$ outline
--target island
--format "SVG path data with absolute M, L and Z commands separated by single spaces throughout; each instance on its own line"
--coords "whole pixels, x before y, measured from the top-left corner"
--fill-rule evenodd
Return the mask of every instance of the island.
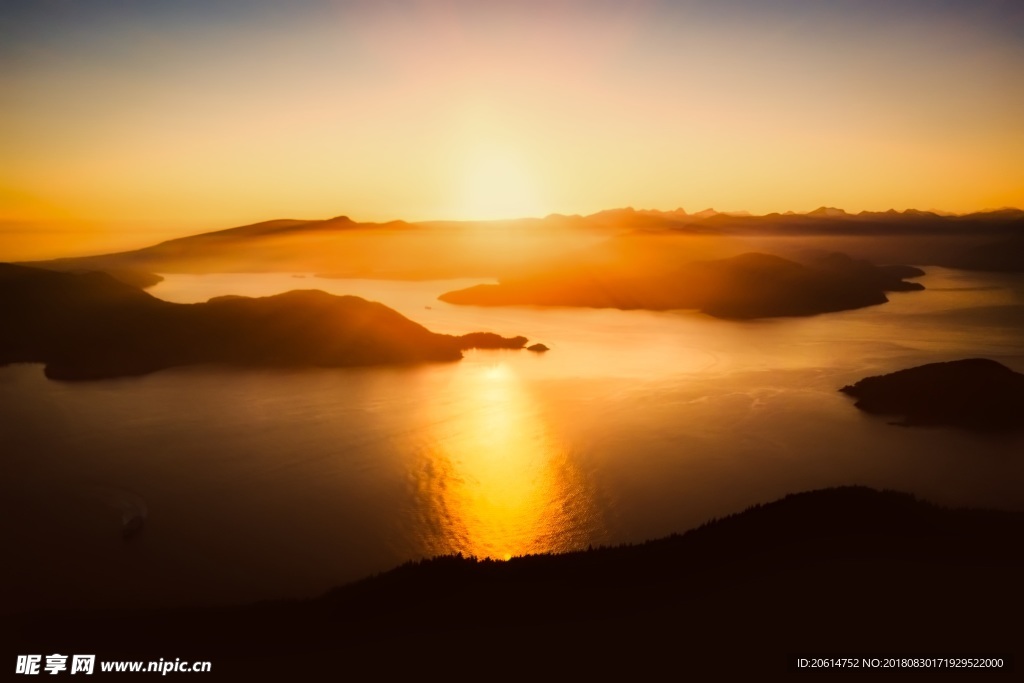
M 628 256 L 591 257 L 581 263 L 569 262 L 525 276 L 505 278 L 498 284 L 486 284 L 444 293 L 438 298 L 452 304 L 487 306 L 530 305 L 659 310 L 698 309 L 714 317 L 736 319 L 810 315 L 859 308 L 888 302 L 885 292 L 923 290 L 919 283 L 906 282 L 904 278 L 920 276 L 924 272 L 908 266 L 878 266 L 840 254 L 831 254 L 806 264 L 765 253 L 747 253 L 727 258 L 679 263 L 669 254 L 661 257 L 644 254 L 643 264 L 632 263 Z M 635 256 L 634 239 L 623 239 L 618 245 L 605 248 Z
M 104 272 L 68 273 L 0 263 L 0 365 L 21 362 L 43 363 L 49 379 L 83 380 L 145 374 L 170 367 L 206 363 L 269 367 L 332 367 L 452 361 L 461 359 L 463 350 L 471 348 L 523 348 L 528 339 L 481 332 L 457 336 L 434 333 L 384 305 L 352 296 L 334 296 L 318 290 L 299 290 L 261 298 L 227 296 L 196 304 L 179 304 L 162 301 Z
M 948 426 L 974 431 L 1024 430 L 1024 376 L 993 360 L 981 358 L 959 360 L 927 364 L 884 375 L 865 378 L 852 385 L 845 386 L 839 390 L 856 398 L 855 407 L 872 414 L 902 416 L 902 421 L 894 423 L 905 426 Z

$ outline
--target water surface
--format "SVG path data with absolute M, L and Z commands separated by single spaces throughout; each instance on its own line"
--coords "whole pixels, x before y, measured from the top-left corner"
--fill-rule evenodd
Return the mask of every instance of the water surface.
M 929 269 L 923 292 L 893 294 L 883 306 L 812 317 L 743 322 L 717 320 L 692 311 L 658 312 L 523 307 L 490 309 L 447 305 L 435 296 L 476 281 L 400 282 L 266 275 L 171 275 L 151 292 L 182 303 L 225 294 L 267 295 L 290 289 L 317 288 L 379 300 L 437 332 L 492 331 L 545 343 L 551 352 L 472 351 L 460 362 L 407 367 L 283 370 L 191 367 L 141 377 L 82 383 L 48 382 L 37 364 L 0 367 L 3 529 L 7 549 L 3 601 L 9 610 L 43 606 L 200 604 L 315 595 L 332 586 L 415 558 L 452 552 L 499 558 L 654 538 L 799 490 L 854 483 L 910 491 L 941 503 L 1024 509 L 1024 436 L 978 436 L 945 429 L 904 429 L 859 412 L 837 389 L 861 378 L 927 362 L 986 355 L 1024 372 L 1024 277 Z M 146 527 L 135 538 L 121 539 L 124 515 L 146 514 Z

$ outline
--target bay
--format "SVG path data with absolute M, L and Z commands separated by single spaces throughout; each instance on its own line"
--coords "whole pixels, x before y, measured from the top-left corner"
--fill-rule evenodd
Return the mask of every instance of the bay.
M 227 294 L 263 296 L 291 289 L 318 289 L 379 300 L 438 333 L 492 331 L 545 343 L 552 351 L 470 351 L 460 362 L 406 367 L 276 370 L 196 366 L 131 378 L 81 383 L 49 382 L 37 364 L 0 367 L 3 539 L 8 552 L 2 602 L 7 612 L 40 607 L 226 604 L 270 598 L 305 597 L 412 559 L 446 553 L 505 558 L 526 553 L 553 552 L 656 538 L 797 491 L 849 483 L 905 490 L 942 504 L 1024 509 L 1024 436 L 976 435 L 945 429 L 905 429 L 857 411 L 839 388 L 864 377 L 931 362 L 983 355 L 1024 372 L 1024 277 L 927 268 L 925 291 L 891 294 L 889 304 L 827 315 L 742 322 L 718 320 L 693 311 L 657 312 L 528 307 L 486 308 L 452 306 L 436 300 L 438 295 L 479 281 L 331 280 L 304 274 L 170 275 L 150 293 L 171 301 L 192 302 Z M 142 514 L 145 528 L 131 539 L 121 538 L 124 516 Z

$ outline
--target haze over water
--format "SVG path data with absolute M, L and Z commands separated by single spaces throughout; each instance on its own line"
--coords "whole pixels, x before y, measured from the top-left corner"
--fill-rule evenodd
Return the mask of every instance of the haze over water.
M 550 345 L 551 352 L 471 351 L 458 363 L 359 369 L 266 370 L 199 367 L 163 371 L 145 377 L 80 383 L 48 382 L 37 364 L 0 367 L 1 441 L 11 473 L 2 484 L 4 535 L 16 544 L 4 604 L 12 610 L 53 605 L 133 605 L 229 603 L 266 598 L 312 596 L 340 583 L 416 558 L 452 552 L 497 558 L 656 538 L 794 491 L 852 483 L 911 491 L 938 503 L 1024 509 L 1024 436 L 975 436 L 947 429 L 904 429 L 860 413 L 838 389 L 861 378 L 928 362 L 984 355 L 1024 371 L 1024 338 L 1019 334 L 1024 278 L 927 268 L 926 291 L 890 294 L 890 304 L 812 317 L 730 322 L 695 313 L 516 307 L 489 309 L 450 306 L 435 297 L 470 281 L 420 282 L 333 280 L 285 275 L 171 275 L 151 292 L 182 303 L 225 294 L 263 295 L 302 287 L 376 299 L 437 332 L 493 331 Z M 148 514 L 145 531 L 126 543 L 121 537 L 122 514 L 142 509 Z

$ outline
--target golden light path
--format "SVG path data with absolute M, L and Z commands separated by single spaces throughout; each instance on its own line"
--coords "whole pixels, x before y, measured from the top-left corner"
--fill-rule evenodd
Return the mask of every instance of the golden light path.
M 594 518 L 594 505 L 585 478 L 562 445 L 545 423 L 536 403 L 509 366 L 500 363 L 487 366 L 475 366 L 455 375 L 460 391 L 448 392 L 450 402 L 432 407 L 434 431 L 414 476 L 427 552 L 434 555 L 460 552 L 464 555 L 502 559 L 533 553 L 556 552 L 585 547 Z

